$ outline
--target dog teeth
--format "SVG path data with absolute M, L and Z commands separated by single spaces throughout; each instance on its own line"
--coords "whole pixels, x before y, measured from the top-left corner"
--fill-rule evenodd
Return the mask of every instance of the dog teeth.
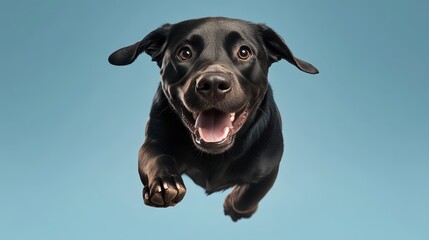
M 197 135 L 195 140 L 197 144 L 201 144 L 201 137 L 198 135 Z
M 230 113 L 230 120 L 232 123 L 235 119 L 235 113 Z
M 199 113 L 193 112 L 192 114 L 195 121 L 198 117 L 199 115 Z

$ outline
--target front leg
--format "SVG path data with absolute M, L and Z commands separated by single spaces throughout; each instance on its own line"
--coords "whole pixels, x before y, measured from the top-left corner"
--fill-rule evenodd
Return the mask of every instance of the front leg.
M 278 167 L 259 182 L 250 184 L 242 185 L 234 187 L 233 191 L 226 197 L 224 204 L 224 211 L 225 215 L 229 215 L 234 222 L 242 218 L 249 218 L 256 212 L 259 202 L 266 194 L 271 188 L 274 183 L 277 176 L 278 171 Z
M 138 167 L 141 180 L 144 186 L 143 191 L 144 204 L 155 207 L 166 207 L 173 206 L 182 200 L 186 192 L 186 189 L 182 179 L 178 172 L 178 167 L 174 158 L 168 155 L 162 154 L 162 147 L 154 141 L 151 141 L 147 139 L 140 150 L 139 155 Z

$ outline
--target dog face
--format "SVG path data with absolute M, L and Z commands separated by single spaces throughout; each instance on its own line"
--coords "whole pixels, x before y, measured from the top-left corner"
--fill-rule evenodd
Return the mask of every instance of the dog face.
M 150 33 L 141 41 L 127 47 L 118 50 L 109 57 L 109 62 L 115 65 L 126 65 L 132 63 L 140 53 L 145 52 L 151 56 L 153 61 L 156 61 L 161 70 L 161 83 L 163 92 L 190 132 L 196 147 L 205 152 L 212 154 L 220 154 L 233 146 L 236 136 L 244 129 L 250 125 L 264 97 L 268 87 L 267 75 L 269 66 L 274 62 L 284 59 L 305 72 L 314 74 L 318 72 L 312 65 L 295 57 L 280 36 L 267 26 L 260 24 L 255 24 L 240 20 L 224 18 L 201 18 L 182 22 L 175 24 L 166 24 Z

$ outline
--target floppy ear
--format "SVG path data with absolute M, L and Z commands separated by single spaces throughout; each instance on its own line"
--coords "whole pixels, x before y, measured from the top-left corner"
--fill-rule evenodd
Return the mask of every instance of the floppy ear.
M 290 50 L 283 39 L 273 30 L 264 24 L 259 24 L 261 35 L 269 57 L 271 62 L 270 63 L 276 62 L 282 59 L 284 59 L 295 66 L 302 71 L 307 72 L 305 73 L 316 74 L 320 72 L 311 64 L 295 57 Z
M 152 61 L 156 61 L 159 67 L 161 65 L 162 57 L 164 53 L 165 48 L 167 44 L 167 40 L 169 33 L 171 25 L 170 24 L 166 24 L 155 30 L 150 33 L 145 37 L 141 41 L 129 46 L 120 49 L 114 52 L 109 56 L 108 60 L 111 64 L 120 66 L 125 65 L 131 64 L 142 52 L 145 52 L 152 57 Z

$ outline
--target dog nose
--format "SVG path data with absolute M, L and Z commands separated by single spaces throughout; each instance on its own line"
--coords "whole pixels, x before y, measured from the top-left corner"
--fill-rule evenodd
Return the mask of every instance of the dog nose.
M 201 95 L 205 97 L 210 99 L 222 97 L 231 90 L 231 82 L 229 78 L 226 74 L 220 73 L 208 73 L 210 74 L 205 74 L 203 77 L 198 80 L 197 79 L 196 88 L 196 92 Z

